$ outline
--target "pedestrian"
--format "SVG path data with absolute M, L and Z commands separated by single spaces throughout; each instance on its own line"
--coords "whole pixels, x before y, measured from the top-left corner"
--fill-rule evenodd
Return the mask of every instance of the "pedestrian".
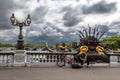
M 84 63 L 88 63 L 86 64 L 89 65 L 89 61 L 87 59 L 87 54 L 88 48 L 85 44 L 84 46 L 81 46 L 79 51 L 78 52 L 76 56 L 76 59 L 75 60 L 79 63 L 80 63 L 82 67 Z

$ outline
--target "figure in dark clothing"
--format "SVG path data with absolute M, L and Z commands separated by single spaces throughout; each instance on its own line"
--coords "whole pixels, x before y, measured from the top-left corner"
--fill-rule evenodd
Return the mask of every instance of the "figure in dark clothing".
M 80 62 L 82 67 L 84 63 L 88 63 L 86 64 L 89 65 L 89 61 L 87 59 L 87 55 L 88 47 L 86 46 L 81 46 L 79 52 L 75 55 L 75 59 L 79 64 Z
M 67 50 L 67 45 L 66 47 L 65 43 L 62 43 L 59 47 L 60 51 L 65 51 L 66 48 Z

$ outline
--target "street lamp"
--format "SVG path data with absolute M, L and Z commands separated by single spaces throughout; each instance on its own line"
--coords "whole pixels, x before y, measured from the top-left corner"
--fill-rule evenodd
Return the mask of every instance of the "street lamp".
M 12 13 L 12 17 L 11 15 L 10 19 L 13 26 L 19 26 L 20 31 L 19 34 L 16 48 L 19 50 L 23 50 L 24 48 L 24 44 L 23 46 L 24 42 L 22 32 L 23 26 L 30 26 L 31 20 L 30 15 L 28 15 L 28 16 L 24 22 L 21 22 L 16 19 L 14 15 L 14 13 Z

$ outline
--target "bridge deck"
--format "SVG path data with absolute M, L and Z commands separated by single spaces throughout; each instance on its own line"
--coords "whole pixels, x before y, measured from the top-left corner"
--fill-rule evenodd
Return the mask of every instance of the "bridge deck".
M 30 67 L 16 67 L 12 68 L 0 68 L 0 80 L 120 80 L 120 75 L 119 77 L 120 69 L 120 68 L 116 68 L 104 67 L 93 67 L 87 68 L 85 67 L 86 68 L 76 69 L 71 69 L 70 67 L 66 68 L 67 67 L 62 68 L 54 67 L 44 67 L 40 68 L 34 67 L 30 68 L 32 67 L 28 68 Z

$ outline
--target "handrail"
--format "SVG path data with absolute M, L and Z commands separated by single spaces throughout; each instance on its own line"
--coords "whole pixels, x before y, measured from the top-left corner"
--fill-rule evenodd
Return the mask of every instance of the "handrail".
M 24 53 L 29 54 L 47 54 L 54 55 L 58 55 L 63 54 L 63 53 L 67 55 L 72 55 L 77 53 L 73 52 L 46 52 L 34 51 L 27 51 Z
M 24 55 L 23 55 L 25 59 L 24 60 L 25 65 L 28 64 L 34 63 L 38 63 L 45 62 L 43 63 L 52 62 L 60 61 L 61 57 L 65 56 L 64 55 L 64 54 L 67 55 L 72 56 L 78 52 L 52 52 L 38 51 L 22 51 Z M 8 65 L 9 67 L 9 65 L 14 66 L 15 62 L 15 57 L 16 51 L 0 51 L 0 64 L 4 64 L 3 63 Z M 120 52 L 116 51 L 114 51 L 114 52 L 110 54 L 109 52 L 108 55 L 104 55 L 92 54 L 88 54 L 88 59 L 90 59 L 92 61 L 99 59 L 105 59 L 103 60 L 107 59 L 108 61 L 109 62 L 110 62 L 110 58 L 111 56 L 115 56 L 120 57 Z M 120 61 L 120 59 L 117 60 Z
M 36 51 L 26 51 L 25 54 L 26 54 L 25 61 L 26 65 L 25 63 L 26 67 L 29 63 L 29 65 L 32 63 L 44 63 L 53 62 L 62 61 L 60 59 L 65 55 L 63 54 L 69 55 L 73 56 L 72 55 L 76 53 L 72 52 L 48 52 L 42 51 L 44 52 Z
M 15 52 L 13 51 L 0 51 L 0 63 L 2 64 L 6 64 L 7 66 L 11 65 L 9 66 L 14 66 L 14 56 Z

